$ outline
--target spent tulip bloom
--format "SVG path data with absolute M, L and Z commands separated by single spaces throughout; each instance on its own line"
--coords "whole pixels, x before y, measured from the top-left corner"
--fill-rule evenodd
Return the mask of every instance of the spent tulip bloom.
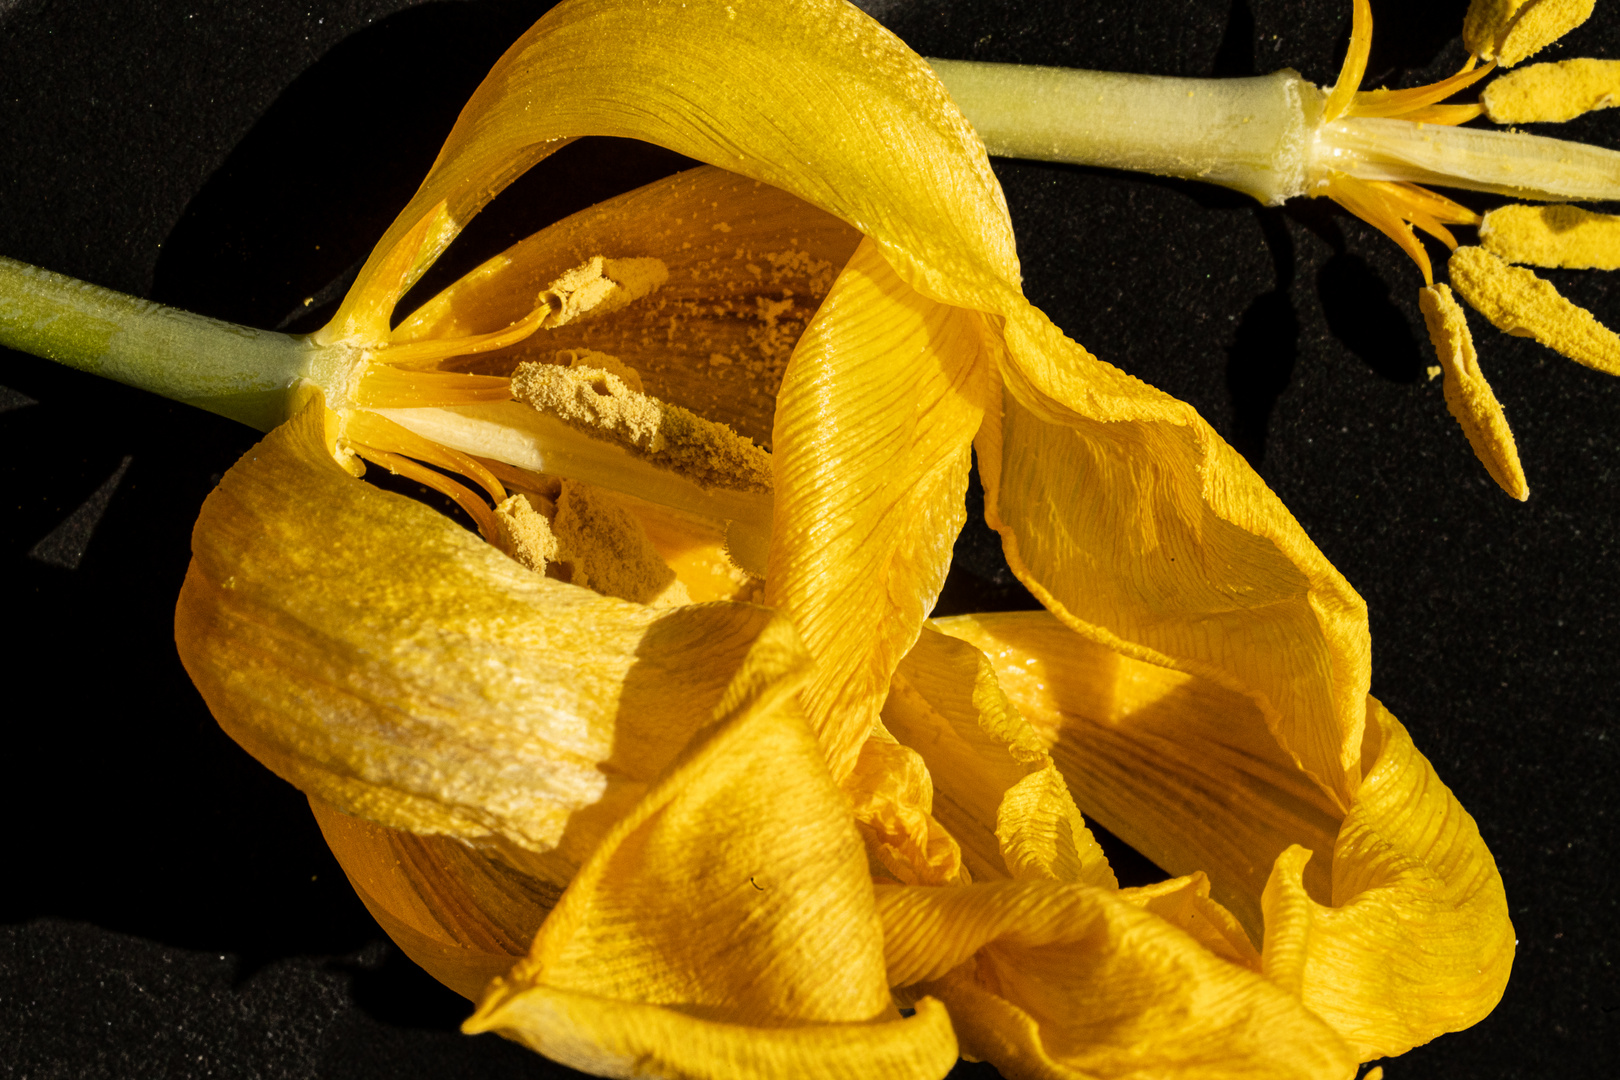
M 983 147 L 927 64 L 855 9 L 829 0 L 667 4 L 582 0 L 557 7 L 511 48 L 474 95 L 421 188 L 378 244 L 332 323 L 305 341 L 239 334 L 238 353 L 179 361 L 161 390 L 251 419 L 287 418 L 226 475 L 201 512 L 175 623 L 182 660 L 224 729 L 304 793 L 361 897 L 406 953 L 479 1006 L 469 1022 L 601 1075 L 944 1075 L 961 1050 L 1016 1075 L 1353 1076 L 1355 1066 L 1477 1022 L 1501 997 L 1515 945 L 1500 878 L 1477 830 L 1394 719 L 1371 696 L 1366 607 L 1270 491 L 1193 409 L 1090 356 L 1022 297 L 1011 226 Z M 583 134 L 643 138 L 708 165 L 580 213 L 481 266 L 394 327 L 394 306 L 475 213 L 523 170 Z M 927 621 L 944 579 L 976 452 L 989 523 L 1044 612 Z M 1120 890 L 1080 808 L 1181 878 Z M 484 540 L 427 507 L 362 483 L 363 460 L 436 486 L 468 511 Z M 6 270 L 27 326 L 32 295 L 57 287 L 35 271 Z M 89 330 L 56 349 L 74 363 L 108 344 Z

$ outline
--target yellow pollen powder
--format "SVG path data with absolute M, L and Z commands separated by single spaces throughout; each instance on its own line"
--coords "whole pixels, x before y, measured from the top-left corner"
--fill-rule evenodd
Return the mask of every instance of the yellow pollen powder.
M 691 602 L 686 589 L 655 549 L 640 522 L 605 490 L 564 479 L 553 526 L 564 560 L 571 565 L 571 582 L 601 594 L 651 606 L 675 606 Z
M 1420 289 L 1420 307 L 1444 373 L 1443 393 L 1449 410 L 1459 424 L 1478 458 L 1501 488 L 1512 497 L 1524 502 L 1529 494 L 1513 436 L 1497 398 L 1481 372 L 1464 312 L 1444 283 Z
M 1529 337 L 1582 364 L 1610 374 L 1620 374 L 1620 337 L 1596 320 L 1591 314 L 1560 295 L 1553 285 L 1528 270 L 1511 266 L 1483 248 L 1464 246 L 1453 253 L 1447 266 L 1452 285 L 1465 301 L 1499 329 L 1514 336 Z
M 524 494 L 513 494 L 493 508 L 499 534 L 495 545 L 519 563 L 537 573 L 545 573 L 548 563 L 558 562 L 560 551 L 558 542 L 546 517 L 535 510 Z
M 1504 75 L 1487 86 L 1481 98 L 1489 118 L 1499 124 L 1567 121 L 1588 112 L 1620 105 L 1620 60 L 1581 58 L 1554 63 L 1535 64 Z
M 664 261 L 653 258 L 608 259 L 597 256 L 558 277 L 539 295 L 539 304 L 551 308 L 542 325 L 551 328 L 562 326 L 586 316 L 600 316 L 616 311 L 655 291 L 668 280 L 668 270 Z
M 1569 269 L 1620 269 L 1620 216 L 1596 214 L 1565 203 L 1543 206 L 1511 205 L 1492 210 L 1485 215 L 1478 231 L 1485 250 L 1509 262 Z
M 617 377 L 634 393 L 645 393 L 645 389 L 639 372 L 612 355 L 589 349 L 558 350 L 554 359 L 555 363 L 575 368 L 590 368 L 604 371 Z
M 1465 20 L 1463 34 L 1465 45 L 1485 59 L 1496 59 L 1504 68 L 1515 65 L 1586 21 L 1593 12 L 1595 0 L 1472 0 Z
M 632 390 L 620 377 L 606 370 L 584 366 L 569 367 L 529 362 L 520 364 L 511 380 L 513 397 L 594 437 L 609 439 L 654 464 L 677 472 L 703 487 L 768 493 L 772 488 L 770 456 L 727 426 L 706 420 L 685 409 Z

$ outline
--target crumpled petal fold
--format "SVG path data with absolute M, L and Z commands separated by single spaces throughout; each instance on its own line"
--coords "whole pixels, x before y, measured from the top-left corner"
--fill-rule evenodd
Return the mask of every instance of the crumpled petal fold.
M 943 1077 L 959 1052 L 945 1011 L 929 1001 L 903 1020 L 893 1006 L 886 977 L 882 938 L 863 846 L 792 693 L 803 683 L 802 652 L 773 646 L 750 657 L 705 728 L 628 815 L 619 821 L 575 878 L 535 939 L 528 958 L 491 986 L 465 1030 L 502 1032 L 559 1061 L 603 1076 L 732 1077 Z M 792 633 L 780 619 L 776 636 L 791 640 Z
M 1008 1078 L 1095 1080 L 1114 1077 L 1347 1078 L 1355 1074 L 1355 1057 L 1334 1032 L 1295 998 L 1255 972 L 1210 951 L 1172 923 L 1110 890 L 1045 881 L 1025 881 L 942 888 L 879 886 L 877 892 L 891 981 L 945 1002 L 965 1053 L 991 1062 Z
M 1047 738 L 1082 810 L 1174 873 L 1208 872 L 1213 897 L 1239 918 L 1261 948 L 1265 974 L 1300 997 L 1366 1058 L 1395 1054 L 1478 1021 L 1500 1000 L 1511 966 L 1515 941 L 1501 878 L 1476 826 L 1393 718 L 1373 698 L 1366 698 L 1364 775 L 1347 812 L 1338 812 L 1273 743 L 1252 701 L 1212 684 L 1077 641 L 1047 612 L 957 617 L 933 623 L 988 654 L 1007 695 Z

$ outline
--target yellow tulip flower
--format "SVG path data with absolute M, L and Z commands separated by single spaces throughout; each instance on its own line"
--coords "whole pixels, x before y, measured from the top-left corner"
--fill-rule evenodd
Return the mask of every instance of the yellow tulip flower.
M 927 64 L 875 23 L 838 0 L 576 0 L 556 8 L 511 48 L 474 95 L 421 188 L 376 247 L 332 323 L 305 342 L 238 336 L 251 378 L 193 356 L 162 389 L 237 415 L 291 414 L 227 474 L 200 514 L 175 626 L 183 663 L 225 730 L 305 793 L 362 899 L 409 956 L 478 1004 L 466 1029 L 498 1031 L 565 1063 L 606 1076 L 943 1076 L 963 1051 L 1016 1076 L 1334 1077 L 1479 1020 L 1501 996 L 1514 950 L 1501 881 L 1477 831 L 1396 722 L 1371 697 L 1366 606 L 1249 466 L 1188 406 L 1090 356 L 1023 298 L 1007 210 L 981 144 Z M 394 306 L 468 219 L 525 168 L 582 134 L 642 138 L 709 164 L 572 217 L 481 266 L 395 327 Z M 926 621 L 944 579 L 976 450 L 989 522 L 1044 614 Z M 1147 888 L 1119 889 L 1080 807 L 1181 877 Z M 360 481 L 360 459 L 419 478 L 457 499 L 484 535 Z M 121 333 L 90 320 L 56 345 L 62 358 L 122 375 Z M 10 267 L 20 326 L 56 282 Z

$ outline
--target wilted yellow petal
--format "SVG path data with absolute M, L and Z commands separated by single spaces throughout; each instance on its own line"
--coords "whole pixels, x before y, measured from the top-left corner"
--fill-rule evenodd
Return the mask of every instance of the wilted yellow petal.
M 807 713 L 823 744 L 835 777 L 847 775 L 878 716 L 895 667 L 914 641 L 943 584 L 953 544 L 963 522 L 971 441 L 984 412 L 985 335 L 980 315 L 927 300 L 901 281 L 873 245 L 863 243 L 841 274 L 795 351 L 780 393 L 774 439 L 775 499 L 766 602 L 790 616 L 818 665 L 804 696 Z
M 1595 0 L 1472 0 L 1464 23 L 1463 38 L 1468 48 L 1485 59 L 1496 59 L 1503 67 L 1511 67 L 1585 22 L 1594 9 Z
M 716 710 L 716 718 L 600 844 L 535 938 L 529 957 L 491 988 L 465 1030 L 498 1031 L 566 1064 L 601 1075 L 736 1078 L 892 1076 L 942 1078 L 958 1057 L 949 1022 L 934 1002 L 902 1021 L 890 1000 L 880 929 L 862 845 L 792 694 L 801 681 L 798 656 L 781 647 L 752 654 Z
M 1071 1080 L 1135 1077 L 1192 1078 L 1348 1078 L 1355 1073 L 1355 1058 L 1327 1025 L 1258 974 L 1209 951 L 1171 923 L 1106 890 L 1051 882 L 1005 882 L 944 889 L 880 886 L 877 891 L 891 981 L 945 1001 L 965 1053 L 991 1062 L 1006 1075 Z
M 1564 298 L 1553 285 L 1531 271 L 1511 266 L 1481 247 L 1461 247 L 1452 255 L 1447 267 L 1452 285 L 1467 303 L 1499 329 L 1514 336 L 1529 337 L 1571 359 L 1608 374 L 1620 374 L 1620 337 L 1596 320 L 1589 312 Z
M 1567 121 L 1587 112 L 1620 105 L 1620 61 L 1579 58 L 1553 63 L 1536 64 L 1504 75 L 1485 87 L 1481 100 L 1490 119 L 1499 124 Z
M 1210 897 L 1210 883 L 1206 874 L 1198 872 L 1151 885 L 1120 890 L 1121 898 L 1179 927 L 1212 952 L 1256 972 L 1262 971 L 1261 957 L 1247 933 L 1232 913 Z
M 769 445 L 776 390 L 792 347 L 860 238 L 852 227 L 776 188 L 718 169 L 706 167 L 687 171 L 586 209 L 524 240 L 477 268 L 413 313 L 392 335 L 396 343 L 468 335 L 503 327 L 529 313 L 538 292 L 569 267 L 594 254 L 658 258 L 669 275 L 654 294 L 619 311 L 555 328 L 545 327 L 510 349 L 451 362 L 457 368 L 507 372 L 520 359 L 551 360 L 559 350 L 588 350 L 612 355 L 640 373 L 647 393 L 723 423 L 762 444 Z
M 1489 252 L 1508 262 L 1555 268 L 1620 270 L 1620 216 L 1598 214 L 1565 203 L 1536 206 L 1516 204 L 1499 208 L 1485 213 L 1479 232 L 1482 245 Z
M 535 875 L 564 884 L 605 826 L 624 812 L 704 721 L 771 615 L 741 604 L 659 610 L 610 599 L 534 574 L 427 506 L 358 482 L 332 459 L 326 416 L 317 400 L 243 457 L 206 501 L 193 535 L 193 557 L 176 613 L 176 641 L 188 672 L 225 730 L 280 776 L 345 812 L 413 832 L 503 843 L 509 855 L 536 859 Z
M 506 863 L 482 854 L 463 842 L 445 837 L 421 836 L 354 818 L 312 797 L 310 804 L 324 837 L 362 902 L 401 950 L 436 979 L 475 1002 L 492 979 L 509 971 L 527 951 L 536 931 L 561 894 L 561 886 L 524 875 Z
M 865 841 L 870 859 L 897 882 L 932 886 L 963 884 L 971 880 L 971 873 L 964 872 L 962 854 L 956 841 L 933 816 L 934 788 L 927 766 L 916 751 L 901 745 L 880 728 L 865 743 L 852 771 L 844 779 L 842 786 L 851 802 L 855 823 Z
M 926 64 L 878 24 L 842 0 L 805 0 L 791 5 L 711 2 L 646 4 L 636 0 L 601 0 L 555 7 L 505 54 L 466 106 L 428 177 L 366 263 L 333 326 L 346 325 L 348 309 L 403 292 L 394 248 L 408 247 L 430 258 L 488 200 L 521 172 L 577 135 L 610 135 L 644 140 L 782 189 L 842 219 L 875 240 L 906 281 L 937 299 L 966 304 L 986 287 L 1008 301 L 1017 295 L 1018 266 L 1004 200 L 981 145 Z M 421 231 L 421 221 L 443 203 L 448 226 Z
M 1086 638 L 1145 660 L 1177 667 L 1252 696 L 1283 747 L 1342 804 L 1354 790 L 1359 764 L 1361 704 L 1371 678 L 1365 604 L 1248 465 L 1190 407 L 1098 361 L 1062 335 L 1037 310 L 1029 309 L 1007 324 L 1009 351 L 999 431 L 988 421 L 976 444 L 986 491 L 986 519 L 1001 532 L 1010 566 L 1051 611 Z
M 1051 748 L 1084 811 L 1172 873 L 1208 872 L 1214 898 L 1238 917 L 1263 948 L 1265 973 L 1302 997 L 1366 1058 L 1395 1053 L 1475 1022 L 1491 1010 L 1505 985 L 1514 942 L 1499 876 L 1476 828 L 1394 720 L 1371 698 L 1366 699 L 1366 774 L 1345 815 L 1339 815 L 1277 749 L 1252 703 L 1210 683 L 1113 654 L 1077 639 L 1046 613 L 1010 613 L 939 620 L 934 624 L 975 644 L 989 655 L 1009 698 L 1057 740 Z
M 1115 878 L 1037 733 L 1007 700 L 986 657 L 973 647 L 926 627 L 897 670 L 882 716 L 885 728 L 923 757 L 934 783 L 933 812 L 957 840 L 975 880 L 1044 878 L 1114 888 Z
M 1420 304 L 1431 339 L 1445 372 L 1444 395 L 1449 410 L 1462 428 L 1475 453 L 1493 479 L 1508 495 L 1523 502 L 1529 494 L 1513 436 L 1500 405 L 1481 370 L 1463 310 L 1444 283 L 1420 289 Z
M 1207 680 L 1124 656 L 1078 637 L 1046 611 L 963 616 L 935 621 L 932 625 L 986 653 L 1007 696 L 1041 733 L 1083 812 L 1172 874 L 1207 873 L 1214 898 L 1236 915 L 1256 943 L 1262 935 L 1261 895 L 1275 858 L 1293 843 L 1332 845 L 1341 813 L 1277 745 L 1253 701 Z M 1325 903 L 1332 890 L 1326 866 L 1312 866 L 1309 885 Z
M 1367 774 L 1332 850 L 1332 906 L 1312 898 L 1299 880 L 1310 851 L 1293 847 L 1280 858 L 1265 891 L 1266 935 L 1263 953 L 1266 975 L 1297 994 L 1346 1038 L 1364 1059 L 1401 1053 L 1442 1033 L 1463 1029 L 1484 1018 L 1502 996 L 1516 947 L 1501 878 L 1474 822 L 1412 744 L 1404 728 L 1374 699 L 1368 698 Z M 1314 861 L 1329 858 L 1328 851 L 1317 849 Z

